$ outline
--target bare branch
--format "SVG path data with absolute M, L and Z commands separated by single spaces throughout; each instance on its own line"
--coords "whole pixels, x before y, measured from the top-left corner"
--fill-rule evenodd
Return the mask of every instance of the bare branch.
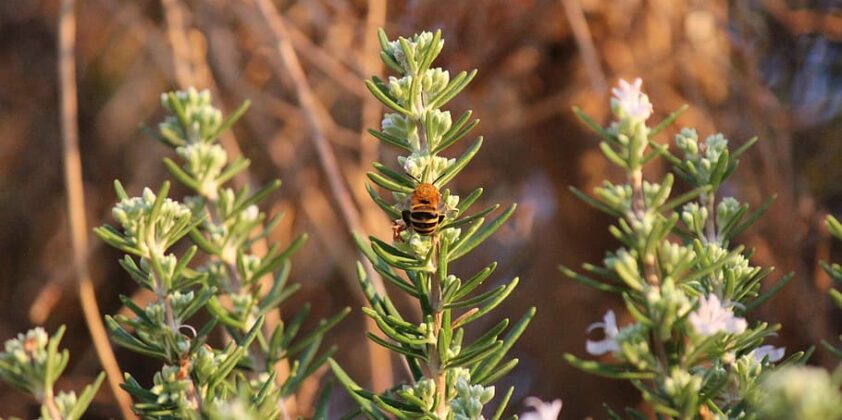
M 353 232 L 363 232 L 360 214 L 352 199 L 350 191 L 344 180 L 336 157 L 325 135 L 324 121 L 328 121 L 330 116 L 313 93 L 296 52 L 291 43 L 286 25 L 271 0 L 255 0 L 257 7 L 273 35 L 275 47 L 287 74 L 294 82 L 296 95 L 312 133 L 311 137 L 319 159 L 320 166 L 325 174 L 334 199 L 348 229 Z M 392 381 L 392 367 L 388 351 L 369 341 L 367 345 L 369 350 L 371 378 L 377 390 Z M 379 294 L 385 295 L 386 291 L 382 281 L 366 258 L 362 258 L 367 276 Z M 367 326 L 370 331 L 377 331 L 370 321 Z
M 87 263 L 88 242 L 87 237 L 88 229 L 85 216 L 81 161 L 79 149 L 76 76 L 75 67 L 75 41 L 76 31 L 75 0 L 62 0 L 58 23 L 58 70 L 60 82 L 60 104 L 65 186 L 70 233 L 75 272 L 79 287 L 78 291 L 86 323 L 90 332 L 99 359 L 107 375 L 111 390 L 119 405 L 123 417 L 127 419 L 137 419 L 131 409 L 130 396 L 119 387 L 122 382 L 122 374 L 111 347 L 98 306 Z

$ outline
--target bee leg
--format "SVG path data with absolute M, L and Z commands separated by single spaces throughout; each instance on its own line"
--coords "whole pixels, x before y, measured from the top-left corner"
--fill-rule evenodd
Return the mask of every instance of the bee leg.
M 402 219 L 398 219 L 393 222 L 392 226 L 393 240 L 395 242 L 401 242 L 402 240 L 400 236 L 400 233 L 407 229 L 407 225 Z

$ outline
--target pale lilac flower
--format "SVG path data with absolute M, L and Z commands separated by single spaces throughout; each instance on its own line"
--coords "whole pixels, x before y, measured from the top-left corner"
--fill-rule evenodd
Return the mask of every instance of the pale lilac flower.
M 722 332 L 737 334 L 743 332 L 747 327 L 747 321 L 734 315 L 730 305 L 724 305 L 714 293 L 706 297 L 699 297 L 699 307 L 689 315 L 689 321 L 697 333 L 704 336 L 710 336 Z
M 758 363 L 762 363 L 763 359 L 766 358 L 767 362 L 773 363 L 779 361 L 784 358 L 785 352 L 785 348 L 783 347 L 777 348 L 771 345 L 763 345 L 751 351 L 749 355 L 753 357 Z
M 531 407 L 536 411 L 524 413 L 518 417 L 522 420 L 557 420 L 562 407 L 562 402 L 559 398 L 551 402 L 545 402 L 535 397 L 527 397 L 524 402 L 524 404 Z
M 653 107 L 647 95 L 641 92 L 642 79 L 636 78 L 631 84 L 620 78 L 618 87 L 612 88 L 612 97 L 611 102 L 612 110 L 619 115 L 644 121 L 650 117 L 653 112 Z
M 603 318 L 603 322 L 597 322 L 590 325 L 587 329 L 587 333 L 600 328 L 604 330 L 605 338 L 600 341 L 595 341 L 587 340 L 586 345 L 586 351 L 592 355 L 602 355 L 609 352 L 615 352 L 619 351 L 619 346 L 616 340 L 619 330 L 616 322 L 616 318 L 613 310 L 608 310 Z

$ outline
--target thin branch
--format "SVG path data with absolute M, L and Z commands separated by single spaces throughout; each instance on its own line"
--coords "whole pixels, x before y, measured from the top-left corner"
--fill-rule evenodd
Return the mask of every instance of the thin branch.
M 355 96 L 361 98 L 366 98 L 370 96 L 365 88 L 359 81 L 360 77 L 354 70 L 350 69 L 344 64 L 312 41 L 302 32 L 291 23 L 287 27 L 292 43 L 297 51 L 301 51 L 304 58 L 318 68 L 335 81 L 344 89 Z M 376 3 L 384 0 L 375 0 Z M 282 15 L 280 19 L 284 19 Z
M 369 0 L 365 27 L 362 63 L 365 76 L 378 75 L 382 72 L 382 65 L 379 59 L 379 43 L 376 30 L 384 25 L 386 16 L 386 0 Z M 360 167 L 366 167 L 377 158 L 379 142 L 372 138 L 367 131 L 368 127 L 378 126 L 381 112 L 379 102 L 372 95 L 366 95 L 363 100 L 360 142 Z M 365 176 L 362 172 L 361 179 Z
M 320 165 L 326 177 L 334 199 L 348 229 L 353 232 L 363 232 L 360 214 L 355 205 L 348 187 L 345 183 L 336 157 L 325 135 L 324 121 L 330 120 L 330 115 L 318 101 L 311 88 L 297 54 L 290 41 L 289 33 L 284 22 L 271 0 L 255 0 L 258 9 L 274 37 L 275 47 L 288 76 L 293 80 L 297 98 L 312 132 L 312 139 L 318 156 Z M 392 371 L 391 358 L 386 350 L 367 340 L 370 362 L 370 369 L 373 385 L 377 389 L 386 387 L 392 380 Z M 366 274 L 379 294 L 385 295 L 386 291 L 382 281 L 366 258 L 362 258 Z M 376 331 L 371 322 L 367 322 L 368 330 Z
M 588 75 L 594 90 L 599 93 L 604 92 L 607 88 L 607 84 L 605 75 L 600 63 L 586 19 L 579 0 L 561 0 L 564 9 L 572 30 L 580 52 Z
M 175 76 L 179 86 L 185 87 L 194 85 L 194 80 L 190 57 L 190 45 L 185 29 L 184 12 L 177 0 L 161 0 L 164 11 L 164 16 L 167 23 L 167 34 L 173 53 L 173 63 Z
M 76 31 L 75 0 L 62 0 L 58 23 L 58 69 L 60 84 L 61 127 L 64 163 L 65 187 L 67 198 L 67 208 L 75 273 L 78 281 L 80 299 L 86 323 L 90 332 L 99 359 L 107 375 L 111 390 L 120 408 L 123 417 L 127 419 L 137 418 L 131 410 L 130 396 L 121 389 L 122 375 L 109 341 L 98 306 L 87 263 L 87 254 L 88 248 L 87 235 L 88 229 L 85 216 L 81 161 L 79 150 L 75 61 L 75 43 Z
M 346 225 L 351 232 L 363 232 L 360 215 L 352 199 L 349 189 L 344 181 L 338 161 L 327 139 L 324 121 L 327 121 L 330 117 L 315 95 L 310 86 L 297 54 L 289 40 L 290 38 L 285 24 L 271 0 L 254 0 L 273 35 L 277 51 L 288 76 L 294 81 L 296 95 L 312 133 L 312 138 L 319 160 L 320 165 L 326 176 L 330 189 Z M 372 275 L 371 279 L 379 293 L 385 293 L 385 289 L 379 277 Z
M 56 403 L 53 389 L 50 387 L 49 389 L 45 390 L 44 395 L 40 400 L 42 405 L 46 406 L 47 410 L 50 414 L 50 417 L 55 420 L 59 420 L 63 419 Z
M 170 62 L 172 57 L 164 53 L 169 49 L 163 36 L 156 26 L 144 19 L 136 3 L 118 3 L 114 0 L 99 0 L 100 5 L 114 15 L 109 17 L 120 23 L 121 27 L 126 27 L 128 35 L 146 47 L 152 59 L 168 77 L 176 78 Z M 48 318 L 54 307 L 61 302 L 69 282 L 73 279 L 75 271 L 73 260 L 68 263 L 53 267 L 48 281 L 37 294 L 30 307 L 28 315 L 30 321 L 35 324 L 43 324 Z M 85 261 L 89 260 L 104 244 L 100 241 L 96 241 L 90 244 Z M 98 219 L 103 220 L 110 215 L 110 208 Z M 137 185 L 128 185 L 126 190 L 137 190 Z

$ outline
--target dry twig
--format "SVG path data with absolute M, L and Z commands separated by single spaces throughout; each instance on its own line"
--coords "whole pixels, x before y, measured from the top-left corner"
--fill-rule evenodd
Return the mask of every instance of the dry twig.
M 287 28 L 292 42 L 297 51 L 301 51 L 304 58 L 317 67 L 336 82 L 344 89 L 356 96 L 362 98 L 368 97 L 368 93 L 359 82 L 359 75 L 336 58 L 326 52 L 312 41 L 302 32 L 290 23 Z
M 80 299 L 86 323 L 89 329 L 97 354 L 107 375 L 109 384 L 124 418 L 129 419 L 137 418 L 131 410 L 131 399 L 120 387 L 122 376 L 107 335 L 98 306 L 87 263 L 87 224 L 85 218 L 84 195 L 78 133 L 76 76 L 75 69 L 75 41 L 76 31 L 75 0 L 62 0 L 58 24 L 58 70 L 60 82 L 60 96 L 61 124 L 67 206 L 75 273 L 78 281 Z
M 167 35 L 169 39 L 173 54 L 173 64 L 175 76 L 179 86 L 185 87 L 194 85 L 194 80 L 190 57 L 190 45 L 185 29 L 185 14 L 183 9 L 177 0 L 162 0 L 165 18 L 167 25 Z
M 563 6 L 579 49 L 587 72 L 594 90 L 599 93 L 604 92 L 607 88 L 606 78 L 600 64 L 598 55 L 594 46 L 590 31 L 582 9 L 579 0 L 561 0 Z
M 325 135 L 324 121 L 328 121 L 330 116 L 313 93 L 297 54 L 289 40 L 290 38 L 285 24 L 271 0 L 255 0 L 257 7 L 274 37 L 275 47 L 288 75 L 294 82 L 296 95 L 312 133 L 311 137 L 318 155 L 320 166 L 325 174 L 334 199 L 349 230 L 353 232 L 363 232 L 360 214 L 355 205 L 348 187 L 345 183 L 336 157 Z M 392 384 L 392 370 L 391 361 L 388 351 L 372 342 L 366 342 L 369 351 L 370 369 L 372 384 L 375 389 L 384 389 Z M 368 260 L 363 256 L 362 260 L 368 278 L 380 294 L 385 294 L 385 287 Z M 376 331 L 371 322 L 367 322 L 368 330 Z

